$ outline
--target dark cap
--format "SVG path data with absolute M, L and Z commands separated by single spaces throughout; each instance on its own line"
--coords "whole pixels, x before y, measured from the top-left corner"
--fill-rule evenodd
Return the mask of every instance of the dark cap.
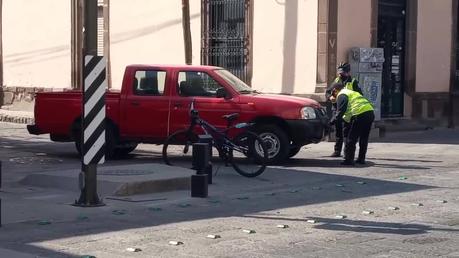
M 337 68 L 337 72 L 339 73 L 350 72 L 351 68 L 350 64 L 345 62 L 341 62 Z

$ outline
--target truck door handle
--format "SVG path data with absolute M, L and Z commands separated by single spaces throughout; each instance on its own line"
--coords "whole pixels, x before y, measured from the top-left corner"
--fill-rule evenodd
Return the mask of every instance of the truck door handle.
M 140 103 L 136 101 L 132 101 L 131 104 L 133 106 L 140 106 Z
M 182 107 L 183 106 L 182 103 L 176 103 L 175 102 L 174 107 L 179 108 L 177 107 Z

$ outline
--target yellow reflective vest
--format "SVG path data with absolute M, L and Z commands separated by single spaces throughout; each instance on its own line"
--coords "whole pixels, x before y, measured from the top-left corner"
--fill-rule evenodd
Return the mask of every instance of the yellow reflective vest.
M 345 89 L 354 90 L 356 89 L 353 88 L 354 82 L 357 80 L 354 78 L 352 78 L 351 82 L 347 82 L 344 86 Z M 335 78 L 334 82 L 337 83 L 342 83 L 342 80 L 339 76 Z
M 339 93 L 338 92 L 337 99 L 340 95 L 345 94 L 348 98 L 348 103 L 346 111 L 344 115 L 343 116 L 343 120 L 348 123 L 350 122 L 352 117 L 356 116 L 369 111 L 373 111 L 374 109 L 370 101 L 369 101 L 359 93 L 358 92 L 343 88 Z

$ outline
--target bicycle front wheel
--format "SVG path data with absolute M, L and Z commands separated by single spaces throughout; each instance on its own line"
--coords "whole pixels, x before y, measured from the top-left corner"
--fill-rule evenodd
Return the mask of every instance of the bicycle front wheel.
M 178 165 L 190 168 L 192 167 L 192 145 L 198 141 L 198 138 L 196 134 L 188 130 L 180 130 L 169 136 L 164 143 L 162 153 L 163 160 L 167 165 L 174 166 Z
M 255 177 L 261 174 L 265 171 L 268 158 L 268 153 L 266 145 L 260 137 L 256 134 L 249 131 L 241 133 L 232 140 L 232 146 L 229 147 L 229 160 L 235 170 L 241 175 L 247 177 Z

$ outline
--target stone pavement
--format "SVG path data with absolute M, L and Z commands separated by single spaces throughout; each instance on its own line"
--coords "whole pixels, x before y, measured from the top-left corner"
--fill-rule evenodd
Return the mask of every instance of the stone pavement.
M 360 257 L 459 257 L 459 159 L 459 130 L 431 130 L 412 133 L 388 134 L 385 139 L 370 143 L 368 165 L 359 167 L 340 167 L 340 160 L 327 157 L 332 149 L 332 143 L 322 143 L 305 147 L 298 156 L 287 163 L 269 168 L 263 175 L 252 179 L 242 177 L 230 170 L 215 164 L 214 184 L 209 187 L 209 199 L 189 198 L 189 190 L 131 196 L 126 198 L 104 198 L 106 206 L 95 208 L 78 208 L 70 205 L 79 193 L 69 189 L 29 187 L 17 183 L 27 175 L 41 171 L 55 171 L 79 167 L 79 162 L 71 144 L 50 143 L 45 137 L 27 135 L 22 125 L 0 124 L 0 158 L 3 162 L 4 183 L 0 197 L 3 201 L 2 215 L 4 224 L 0 231 L 0 258 L 12 251 L 46 257 L 79 257 L 86 254 L 101 257 Z M 127 160 L 110 161 L 106 166 L 122 166 L 141 163 L 160 163 L 160 146 L 141 145 Z M 131 252 L 126 248 L 140 248 L 140 252 Z M 183 242 L 179 245 L 170 245 L 169 241 Z M 220 238 L 206 238 L 218 234 Z M 284 229 L 277 225 L 288 225 Z M 243 230 L 254 230 L 250 234 Z

